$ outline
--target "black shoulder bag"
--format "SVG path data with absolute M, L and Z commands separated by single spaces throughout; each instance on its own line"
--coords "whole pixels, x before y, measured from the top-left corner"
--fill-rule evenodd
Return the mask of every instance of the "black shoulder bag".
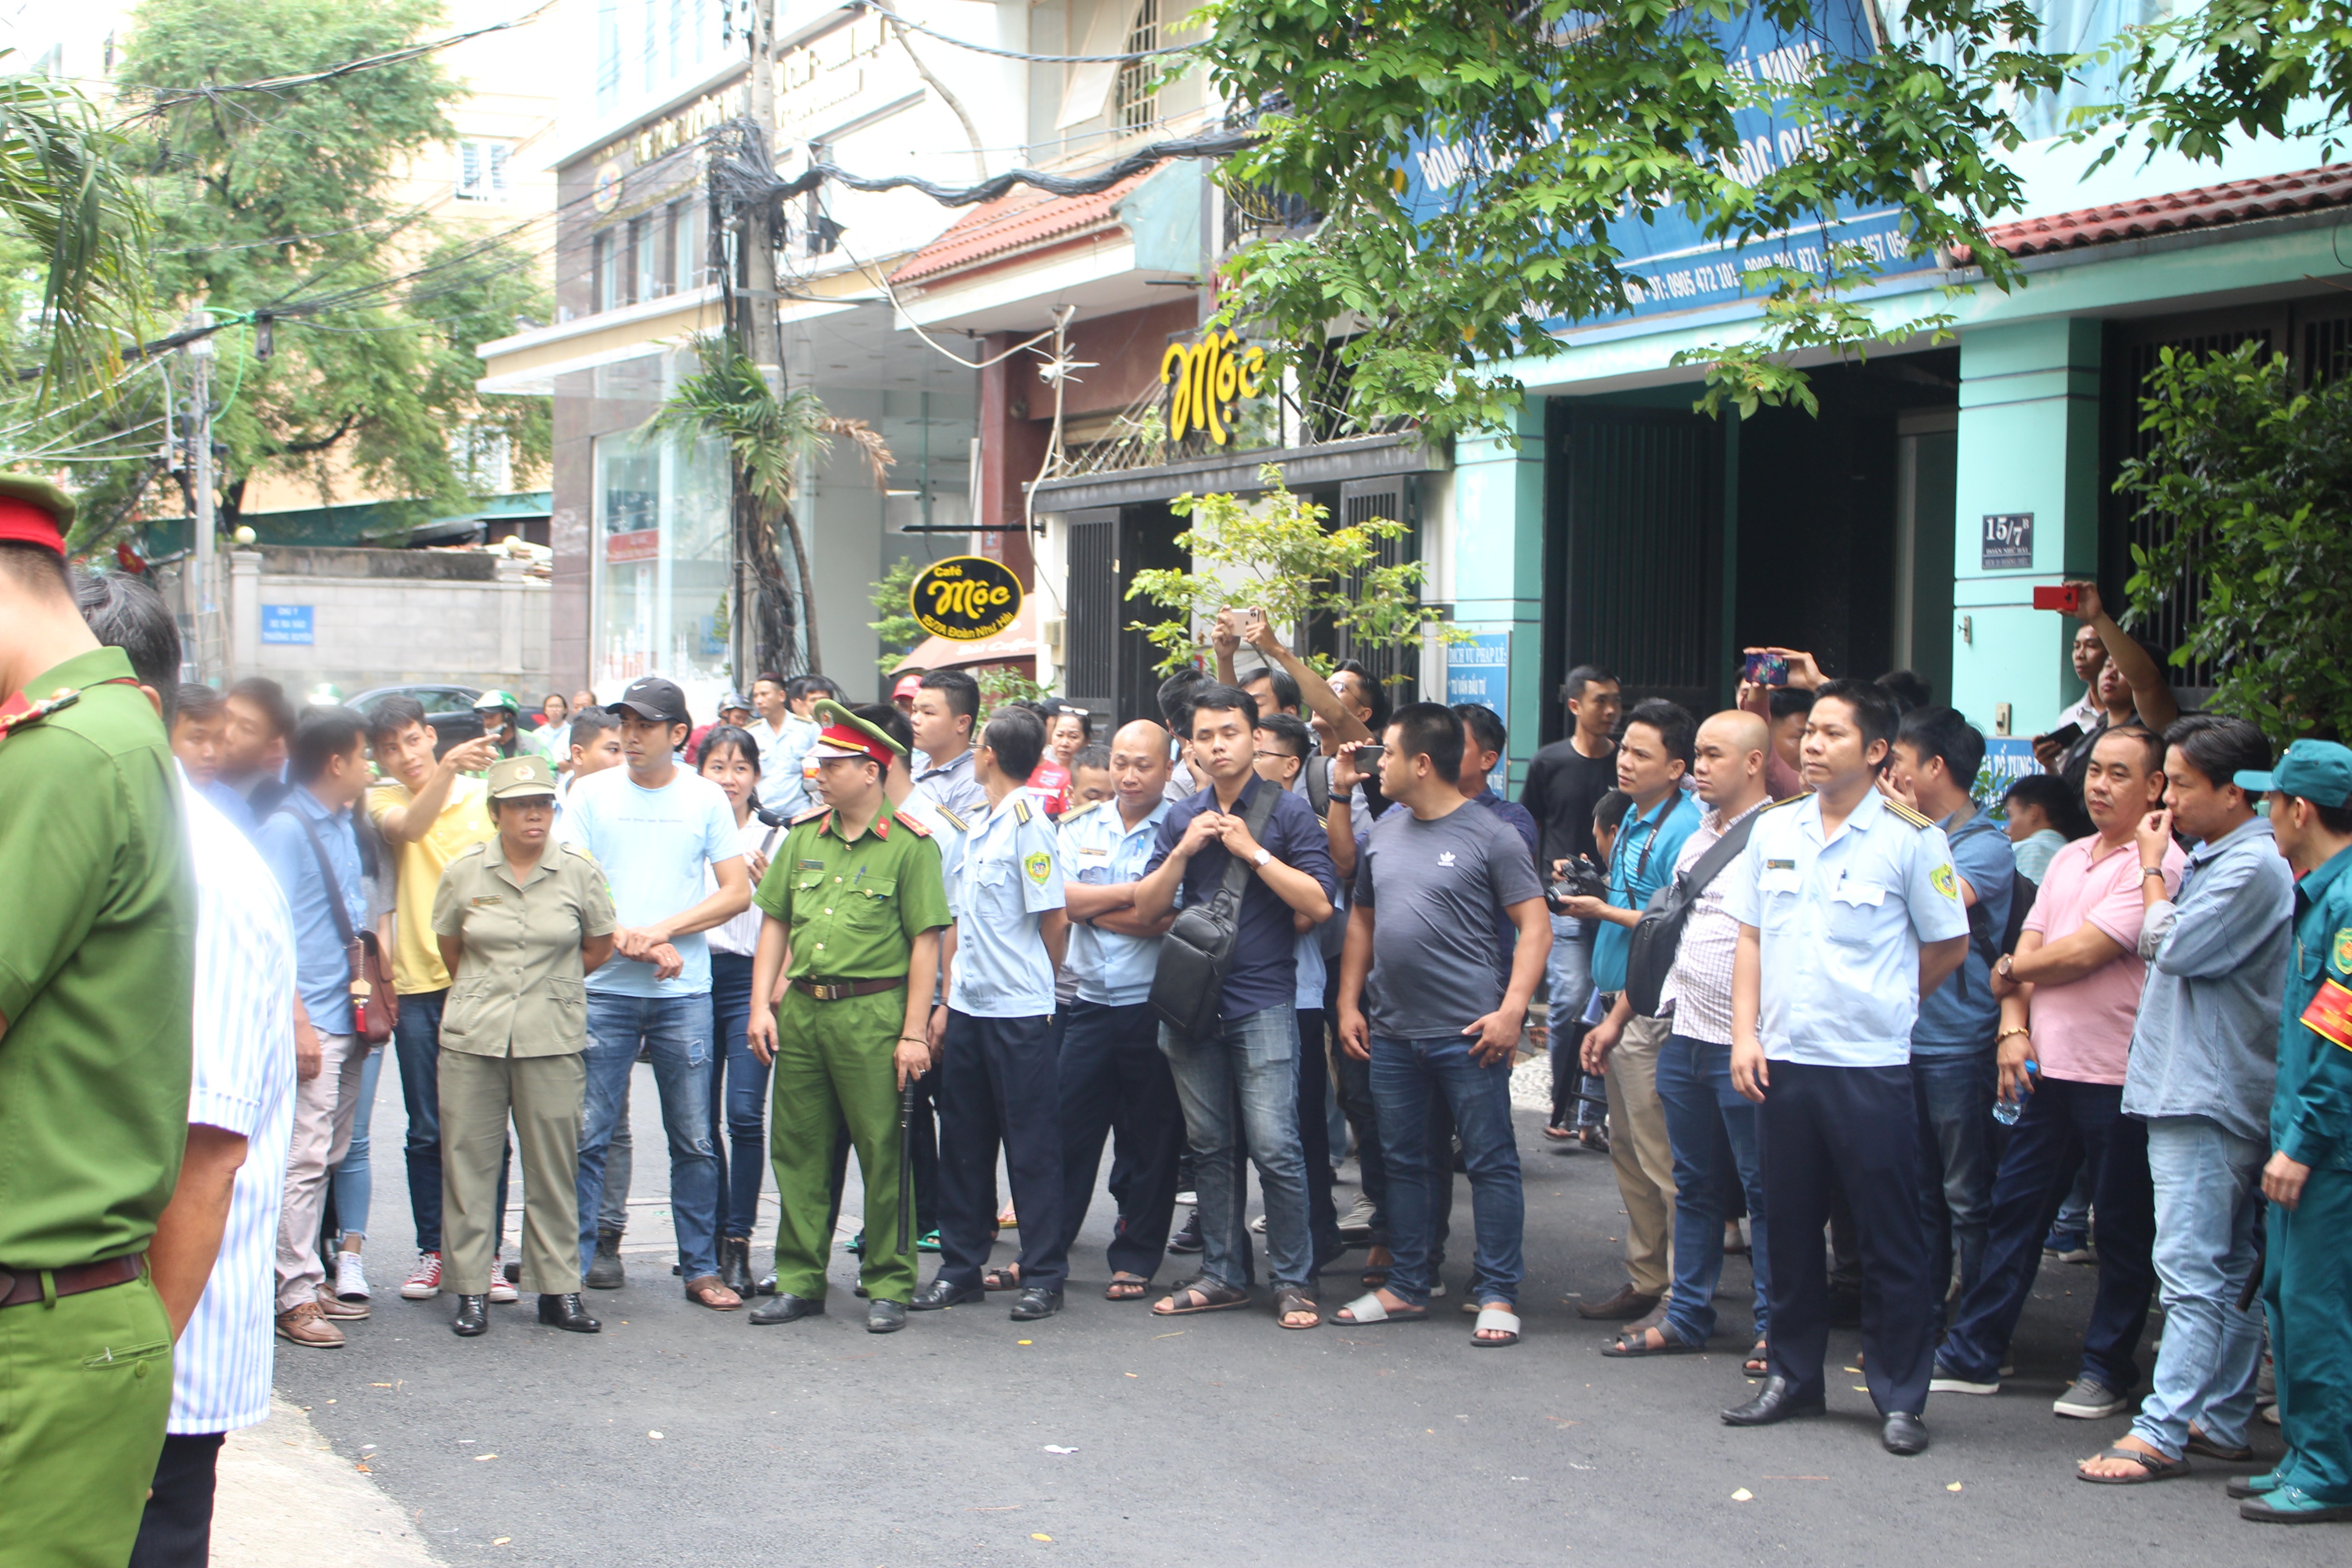
M 1161 942 L 1150 999 L 1156 1015 L 1171 1028 L 1194 1040 L 1212 1038 L 1218 1033 L 1224 984 L 1238 934 L 1238 913 L 1244 888 L 1255 868 L 1240 857 L 1231 855 L 1219 889 L 1207 902 L 1187 906 L 1179 912 Z M 1280 789 L 1263 783 L 1243 815 L 1244 825 L 1260 844 Z
M 1654 1017 L 1676 956 L 1682 933 L 1696 899 L 1746 847 L 1759 810 L 1734 826 L 1683 874 L 1673 879 L 1654 893 L 1631 932 L 1625 992 L 1636 1016 Z

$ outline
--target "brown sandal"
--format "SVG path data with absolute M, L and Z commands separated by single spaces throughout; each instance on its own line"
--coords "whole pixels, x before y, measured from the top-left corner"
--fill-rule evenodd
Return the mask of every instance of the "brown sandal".
M 687 1300 L 714 1310 L 738 1310 L 742 1305 L 741 1299 L 716 1275 L 707 1275 L 687 1280 L 684 1285 L 684 1293 Z
M 989 1268 L 982 1273 L 982 1281 L 983 1289 L 990 1292 L 1002 1292 L 1022 1289 L 1019 1265 L 1015 1263 Z
M 1276 1312 L 1278 1327 L 1287 1330 L 1305 1330 L 1321 1327 L 1322 1320 L 1318 1305 L 1302 1288 L 1296 1287 L 1281 1287 L 1276 1289 Z M 1295 1313 L 1310 1316 L 1313 1321 L 1307 1322 L 1293 1322 L 1288 1321 Z
M 1103 1299 L 1113 1301 L 1123 1301 L 1139 1300 L 1148 1294 L 1150 1281 L 1144 1278 L 1120 1273 L 1114 1276 L 1106 1288 Z
M 1181 1284 L 1150 1309 L 1154 1314 L 1163 1316 L 1182 1315 L 1234 1309 L 1248 1306 L 1252 1300 L 1250 1292 L 1203 1278 Z

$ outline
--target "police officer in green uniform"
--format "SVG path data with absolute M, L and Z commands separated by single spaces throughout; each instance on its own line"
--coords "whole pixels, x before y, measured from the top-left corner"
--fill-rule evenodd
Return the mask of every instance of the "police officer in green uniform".
M 911 1238 L 902 1238 L 900 1091 L 931 1065 L 927 1029 L 943 929 L 950 922 L 939 848 L 919 817 L 889 810 L 884 789 L 889 762 L 904 749 L 882 731 L 828 699 L 814 706 L 822 731 L 814 750 L 829 805 L 798 816 L 779 845 L 753 900 L 765 915 L 753 968 L 748 1043 L 773 1068 L 771 1142 L 779 1201 L 776 1293 L 751 1314 L 754 1325 L 787 1322 L 824 1311 L 835 1127 L 845 1123 L 861 1167 L 865 1192 L 862 1268 L 869 1332 L 902 1329 L 916 1280 Z
M 2288 1523 L 2352 1521 L 2352 750 L 2332 742 L 2298 739 L 2270 773 L 2239 772 L 2232 782 L 2252 793 L 2267 793 L 2273 837 L 2298 877 L 2294 936 L 2284 995 L 2270 1131 L 2274 1152 L 2262 1173 L 2264 1195 L 2269 1200 L 2263 1284 L 2286 1454 L 2270 1472 L 2230 1484 L 2249 1521 Z
M 172 1392 L 172 1339 L 195 1301 L 165 1303 L 148 1279 L 143 1258 L 175 1186 L 186 1132 L 191 1075 L 194 897 L 184 854 L 172 755 L 163 726 L 122 650 L 100 647 L 79 615 L 65 566 L 62 535 L 74 510 L 60 490 L 37 481 L 0 478 L 0 1563 L 117 1568 L 129 1558 L 163 1440 Z
M 592 856 L 573 843 L 551 843 L 556 773 L 548 759 L 528 753 L 494 762 L 488 771 L 488 802 L 499 837 L 469 847 L 451 861 L 436 888 L 432 920 L 441 958 L 453 980 L 438 1037 L 437 1087 L 446 1208 L 443 1289 L 459 1298 L 452 1331 L 467 1338 L 486 1331 L 485 1302 L 496 1266 L 509 1114 L 521 1154 L 525 1194 L 521 1285 L 539 1293 L 539 1322 L 574 1332 L 596 1333 L 602 1325 L 582 1307 L 575 1184 L 585 1083 L 586 976 L 611 957 L 617 921 L 607 879 Z

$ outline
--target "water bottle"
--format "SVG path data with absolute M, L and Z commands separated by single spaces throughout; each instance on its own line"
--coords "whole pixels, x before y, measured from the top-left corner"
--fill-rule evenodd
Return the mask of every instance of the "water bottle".
M 2015 1098 L 1997 1097 L 1992 1110 L 1993 1118 L 2003 1126 L 2015 1126 L 2021 1119 L 2023 1106 L 2023 1095 Z M 2030 1059 L 2022 1065 L 2028 1075 L 2038 1073 L 2038 1063 Z

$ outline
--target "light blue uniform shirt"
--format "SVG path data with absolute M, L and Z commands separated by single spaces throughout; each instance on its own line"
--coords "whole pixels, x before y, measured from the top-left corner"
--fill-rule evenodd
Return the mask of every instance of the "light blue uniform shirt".
M 1725 909 L 1740 923 L 1759 929 L 1761 944 L 1761 994 L 1758 1032 L 1768 1058 L 1811 1065 L 1871 1068 L 1907 1065 L 1917 1011 L 1920 945 L 1968 935 L 1969 924 L 1946 836 L 1922 817 L 1899 816 L 1874 789 L 1866 795 L 1833 837 L 1824 842 L 1819 795 L 1768 809 L 1759 817 L 1742 858 L 1725 875 Z
M 772 731 L 764 720 L 755 718 L 749 731 L 760 749 L 760 782 L 758 793 L 761 805 L 788 817 L 806 810 L 810 803 L 805 789 L 803 772 L 804 757 L 821 731 L 821 726 L 789 711 L 781 724 Z
M 330 813 L 307 787 L 297 784 L 256 831 L 256 845 L 287 897 L 295 944 L 298 987 L 310 1024 L 320 1034 L 347 1035 L 353 1033 L 349 956 L 317 854 L 293 814 L 306 819 L 318 837 L 341 893 L 349 928 L 356 932 L 369 929 L 361 861 L 350 807 Z
M 951 896 L 957 914 L 958 945 L 948 1004 L 951 1009 L 979 1017 L 1050 1016 L 1055 1010 L 1054 967 L 1041 935 L 1042 914 L 1066 905 L 1055 828 L 1042 802 L 1030 790 L 1016 789 L 973 824 L 964 847 L 961 892 Z
M 961 879 L 964 848 L 970 820 L 918 794 L 912 794 L 896 810 L 922 823 L 940 850 L 946 897 L 951 918 L 960 916 L 961 893 Z
M 1115 886 L 1140 880 L 1155 844 L 1159 824 L 1171 807 L 1162 798 L 1140 824 L 1129 829 L 1115 800 L 1088 805 L 1065 817 L 1057 832 L 1063 878 L 1092 886 Z M 1066 961 L 1082 1001 L 1122 1007 L 1148 1001 L 1160 944 L 1159 938 L 1141 938 L 1073 921 Z
M 925 756 L 914 772 L 915 795 L 945 805 L 975 825 L 989 813 L 985 792 L 973 773 L 973 752 L 968 747 L 944 765 L 932 766 Z

